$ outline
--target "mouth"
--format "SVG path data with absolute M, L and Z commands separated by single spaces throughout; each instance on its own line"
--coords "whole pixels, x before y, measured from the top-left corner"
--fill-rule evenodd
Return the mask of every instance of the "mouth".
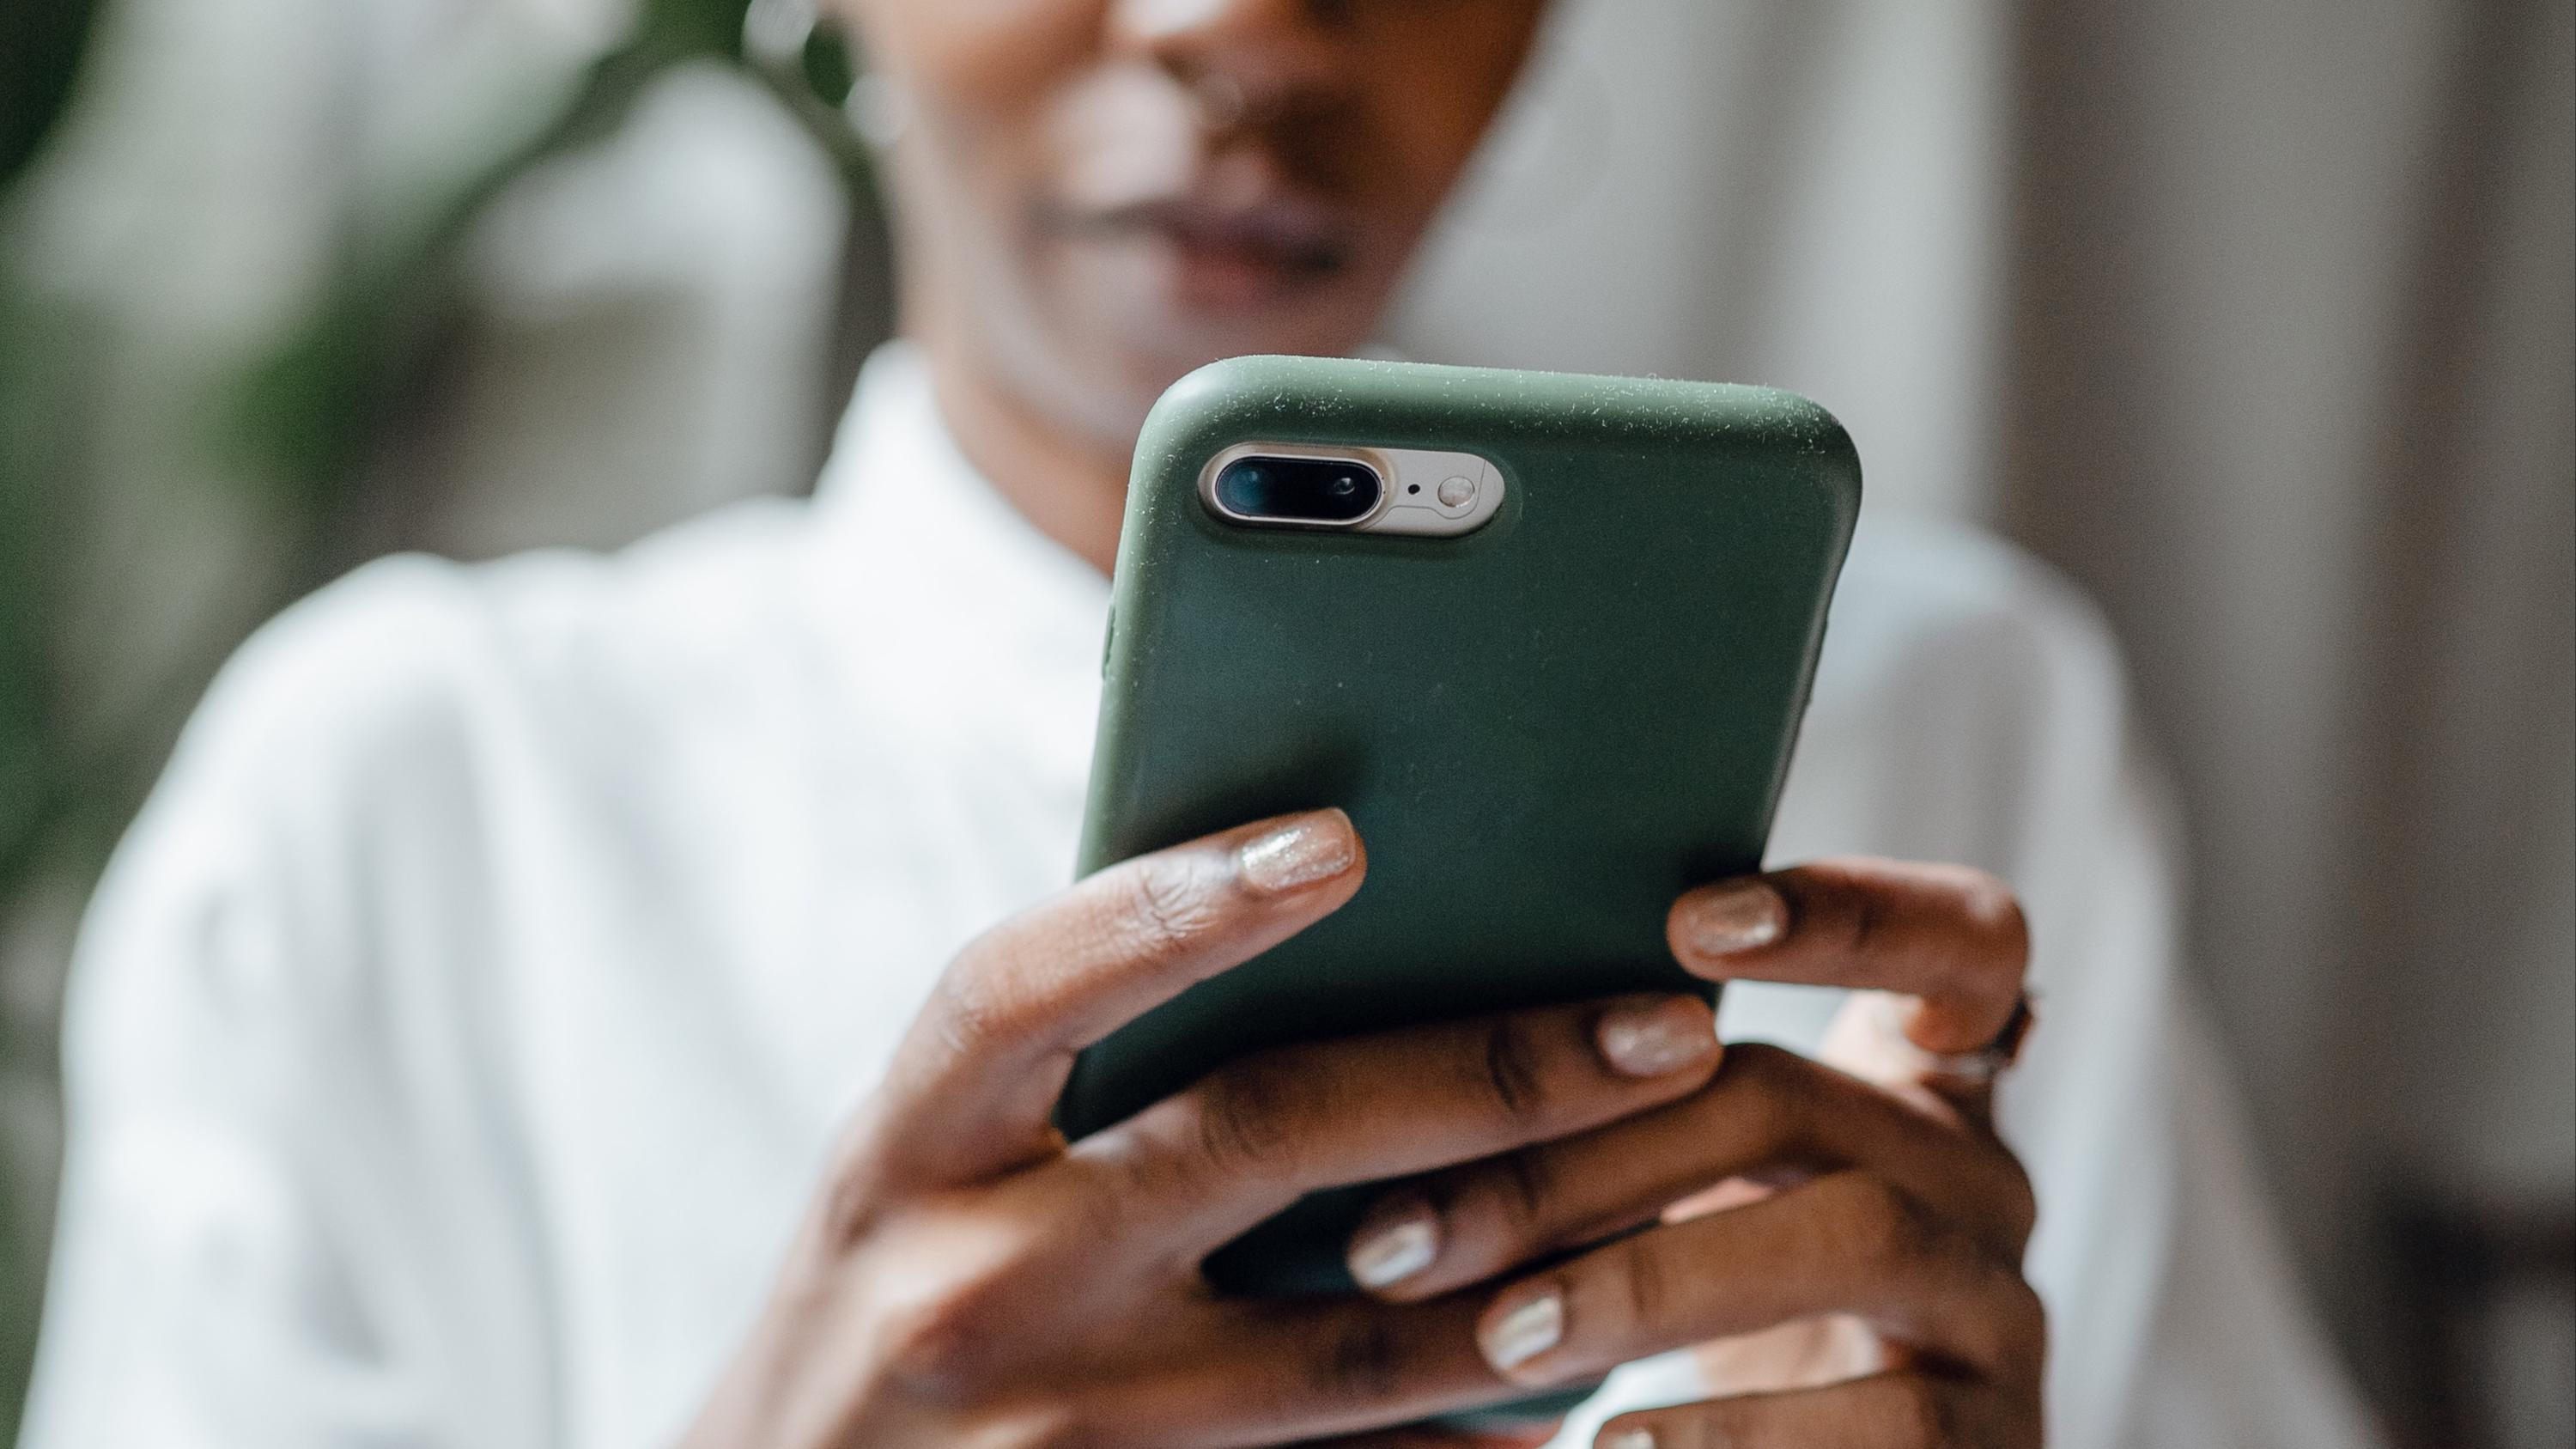
M 1163 254 L 1184 297 L 1195 304 L 1222 307 L 1258 306 L 1338 275 L 1350 267 L 1354 249 L 1351 231 L 1327 205 L 1298 197 L 1276 196 L 1244 205 L 1222 205 L 1191 198 L 1160 199 L 1084 213 L 1061 213 L 1049 219 L 1051 232 L 1084 241 L 1143 245 Z

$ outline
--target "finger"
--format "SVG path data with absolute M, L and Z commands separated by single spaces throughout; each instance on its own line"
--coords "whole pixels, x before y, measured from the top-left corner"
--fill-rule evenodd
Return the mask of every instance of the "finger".
M 857 1135 L 856 1156 L 879 1178 L 955 1182 L 1006 1170 L 1061 1146 L 1049 1120 L 1075 1052 L 1184 989 L 1260 954 L 1343 905 L 1358 888 L 1365 870 L 1364 848 L 1346 815 L 1329 810 L 1260 822 L 1110 867 L 988 932 L 962 951 L 911 1028 Z
M 1309 1441 L 1305 1449 L 1540 1449 L 1557 1434 L 1553 1425 L 1516 1431 L 1468 1432 L 1418 1428 L 1401 1429 L 1321 1441 Z
M 1119 1443 L 1206 1446 L 1267 1445 L 1399 1431 L 1422 1432 L 1421 1420 L 1509 1400 L 1517 1391 L 1483 1362 L 1472 1336 L 1478 1305 L 1464 1298 L 1402 1307 L 1345 1299 L 1217 1300 L 1192 1336 L 1197 1349 L 1170 1373 L 1122 1394 Z
M 1668 942 L 1683 967 L 1711 980 L 1759 980 L 1900 992 L 1923 999 L 1907 1032 L 1916 1045 L 1931 1052 L 1966 1052 L 1985 1046 L 2003 1029 L 2023 991 L 2029 952 L 2027 924 L 2012 890 L 1987 873 L 1957 866 L 1846 857 L 1703 887 L 1681 896 L 1668 917 Z
M 1734 1449 L 1751 1444 L 1771 1449 L 2000 1449 L 2034 1449 L 2042 1442 L 2035 1395 L 2021 1396 L 1985 1385 L 1915 1372 L 1879 1374 L 1817 1389 L 1745 1396 L 1621 1415 L 1609 1421 L 1593 1439 L 1594 1449 Z
M 1526 1394 L 1491 1368 L 1475 1344 L 1478 1301 L 1461 1296 L 1424 1304 L 1388 1305 L 1361 1298 L 1205 1300 L 1197 1307 L 1205 1316 L 1192 1325 L 1193 1354 L 1173 1371 L 1122 1393 L 1118 1443 L 1139 1445 L 1244 1446 L 1315 1441 L 1339 1445 L 1345 1438 L 1380 1449 L 1379 1435 L 1431 1436 L 1386 1443 L 1456 1449 L 1455 1431 L 1433 1429 L 1422 1421 L 1508 1403 Z M 1544 1443 L 1548 1434 L 1526 1441 L 1517 1425 L 1463 1436 L 1466 1445 Z
M 1396 1190 L 1374 1206 L 1353 1237 L 1353 1264 L 1401 1262 L 1413 1271 L 1362 1283 L 1393 1299 L 1424 1299 L 1655 1220 L 1667 1207 L 1717 1182 L 1750 1176 L 1780 1185 L 1856 1167 L 1867 1170 L 1983 1236 L 1989 1251 L 2016 1261 L 2036 1215 L 2028 1177 L 2009 1151 L 1986 1135 L 1961 1133 L 1955 1114 L 1938 1101 L 1907 1100 L 1780 1048 L 1743 1043 L 1728 1049 L 1711 1082 L 1686 1097 L 1579 1134 L 1537 1143 L 1507 1156 L 1469 1163 Z M 1413 1245 L 1399 1257 L 1391 1244 Z
M 1095 1173 L 1097 1185 L 1157 1214 L 1157 1230 L 1180 1251 L 1194 1255 L 1231 1238 L 1315 1189 L 1408 1175 L 1588 1129 L 1687 1095 L 1706 1082 L 1720 1055 L 1711 1008 L 1697 997 L 1651 995 L 1536 1009 L 1263 1052 L 1221 1069 L 1193 1087 L 1080 1144 L 1065 1166 Z M 1364 1280 L 1399 1268 L 1419 1248 L 1399 1236 L 1385 1245 L 1386 1261 L 1358 1265 Z
M 1835 1174 L 1747 1206 L 1653 1229 L 1589 1252 L 1499 1291 L 1478 1323 L 1478 1342 L 1498 1373 L 1529 1385 L 1567 1381 L 1658 1352 L 1831 1313 L 1855 1316 L 1927 1364 L 2010 1384 L 2034 1377 L 2045 1337 L 2040 1304 L 2014 1264 L 1999 1259 L 1980 1241 L 1883 1180 L 1857 1171 Z

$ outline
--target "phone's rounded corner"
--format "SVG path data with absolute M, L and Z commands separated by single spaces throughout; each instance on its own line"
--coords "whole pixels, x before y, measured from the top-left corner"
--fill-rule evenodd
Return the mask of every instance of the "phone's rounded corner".
M 1825 404 L 1802 394 L 1777 388 L 1756 389 L 1752 412 L 1756 432 L 1783 456 L 1794 460 L 1793 467 L 1817 488 L 1846 545 L 1857 521 L 1864 497 L 1863 468 L 1858 446 L 1849 429 Z
M 1856 521 L 1864 498 L 1863 468 L 1856 442 L 1838 418 L 1820 404 L 1808 403 L 1814 414 L 1812 444 L 1818 479 L 1832 494 L 1834 502 L 1843 519 L 1846 534 Z

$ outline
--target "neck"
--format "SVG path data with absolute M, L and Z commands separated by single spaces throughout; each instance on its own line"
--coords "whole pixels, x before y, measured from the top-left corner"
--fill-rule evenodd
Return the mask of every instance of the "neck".
M 1042 532 L 1107 575 L 1114 566 L 1132 451 L 1129 441 L 1110 442 L 1046 413 L 977 362 L 951 338 L 915 335 L 929 360 L 935 393 L 945 421 L 963 453 L 1012 507 Z

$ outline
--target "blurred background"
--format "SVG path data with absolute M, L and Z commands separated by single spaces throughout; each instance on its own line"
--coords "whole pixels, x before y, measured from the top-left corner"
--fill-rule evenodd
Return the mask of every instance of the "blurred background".
M 1389 340 L 1422 358 L 1774 382 L 1824 399 L 1860 439 L 1875 508 L 1943 512 L 1999 529 L 2085 583 L 2120 629 L 2192 843 L 2194 968 L 2229 1044 L 2280 1220 L 2358 1380 L 2406 1445 L 2561 1449 L 2576 1438 L 2576 0 L 1566 0 L 1535 72 L 1413 288 Z M 58 1145 L 55 1024 L 63 966 L 85 891 L 198 690 L 241 634 L 296 594 L 392 548 L 479 558 L 538 544 L 612 546 L 731 497 L 805 489 L 862 356 L 890 327 L 884 223 L 864 145 L 875 95 L 804 0 L 10 0 L 0 14 L 0 1447 L 10 1439 L 39 1303 Z

